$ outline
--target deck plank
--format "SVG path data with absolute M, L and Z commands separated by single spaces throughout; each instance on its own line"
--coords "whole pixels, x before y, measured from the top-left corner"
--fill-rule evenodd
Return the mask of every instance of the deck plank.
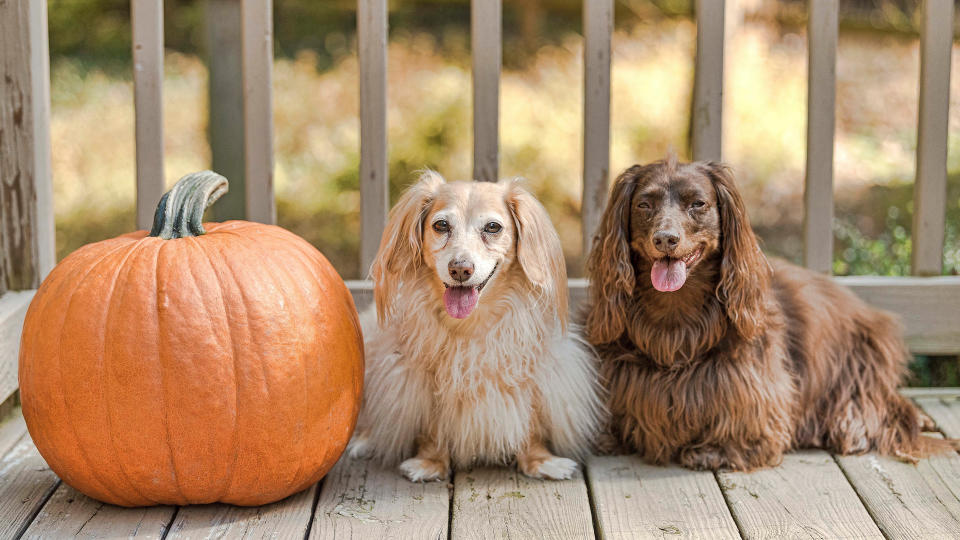
M 916 403 L 936 422 L 938 428 L 947 436 L 953 438 L 960 438 L 960 399 L 956 396 L 944 396 L 942 397 L 923 397 L 915 399 Z
M 124 508 L 103 503 L 88 497 L 65 484 L 61 483 L 26 531 L 23 538 L 28 539 L 63 538 L 129 538 L 158 539 L 162 538 L 175 512 L 176 507 L 164 506 L 133 508 Z
M 850 482 L 859 494 L 871 515 L 885 535 L 891 538 L 960 538 L 960 505 L 955 492 L 960 486 L 948 486 L 941 477 L 950 478 L 960 476 L 960 456 L 953 453 L 922 460 L 916 465 L 900 461 L 891 457 L 869 454 L 857 456 L 838 456 L 837 460 Z
M 600 539 L 648 539 L 676 536 L 709 539 L 741 538 L 713 473 L 703 471 L 692 471 L 678 466 L 660 467 L 645 464 L 638 456 L 593 456 L 587 463 L 588 482 L 592 496 Z
M 717 474 L 731 510 L 744 538 L 788 538 L 801 537 L 824 538 L 884 538 L 880 531 L 830 455 L 822 450 L 807 450 L 787 454 L 780 466 L 748 473 L 722 471 Z
M 0 423 L 0 456 L 2 456 L 14 446 L 27 432 L 26 424 L 23 418 L 21 409 L 18 406 L 10 415 L 10 417 Z
M 551 539 L 594 538 L 594 533 L 585 478 L 579 471 L 568 481 L 554 481 L 529 478 L 512 469 L 497 467 L 459 471 L 455 474 L 452 519 L 452 539 L 489 538 L 530 538 Z
M 19 440 L 0 462 L 0 538 L 15 538 L 26 529 L 36 512 L 46 501 L 60 481 L 39 454 L 28 435 L 22 435 Z
M 183 507 L 179 510 L 168 535 L 167 539 L 224 538 L 262 539 L 303 539 L 309 527 L 313 503 L 318 486 L 314 485 L 308 489 L 273 504 L 257 507 L 243 507 L 224 504 L 214 504 Z
M 401 476 L 392 468 L 385 468 L 366 461 L 352 460 L 344 457 L 324 479 L 311 530 L 311 539 L 389 538 L 394 539 L 417 538 L 447 539 L 448 534 L 449 506 L 449 489 L 445 483 L 412 483 Z

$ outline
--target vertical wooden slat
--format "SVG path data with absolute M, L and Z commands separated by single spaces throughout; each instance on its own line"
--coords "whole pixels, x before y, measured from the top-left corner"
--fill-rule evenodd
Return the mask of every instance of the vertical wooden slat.
M 584 53 L 584 137 L 582 210 L 583 252 L 585 258 L 591 249 L 594 232 L 598 227 L 606 202 L 609 185 L 611 43 L 614 19 L 612 0 L 583 0 Z
M 695 68 L 694 97 L 692 116 L 692 128 L 693 156 L 694 160 L 722 160 L 722 114 L 724 55 L 724 14 L 725 4 L 724 0 L 696 0 L 697 48 Z
M 36 228 L 37 260 L 38 279 L 42 281 L 56 264 L 55 225 L 54 220 L 50 144 L 50 89 L 47 11 L 47 2 L 31 2 L 29 6 L 29 22 L 32 90 L 34 157 L 34 187 L 37 212 Z
M 916 180 L 914 190 L 914 208 L 912 238 L 912 272 L 916 275 L 940 275 L 942 266 L 945 229 L 947 137 L 952 43 L 954 14 L 953 0 L 925 0 L 923 6 L 923 20 L 921 34 L 921 61 Z
M 364 278 L 375 257 L 385 225 L 389 201 L 389 184 L 387 150 L 386 87 L 387 35 L 388 13 L 386 0 L 358 0 L 358 38 L 359 46 L 361 142 L 360 175 L 361 205 L 361 271 Z
M 209 106 L 209 139 L 212 157 L 212 169 L 230 180 L 230 189 L 210 210 L 213 221 L 225 221 L 231 219 L 244 219 L 246 211 L 246 193 L 244 175 L 244 148 L 242 55 L 241 27 L 242 21 L 240 0 L 208 0 L 205 4 L 205 22 L 207 41 L 207 61 L 209 68 L 208 100 Z
M 131 0 L 131 7 L 135 116 L 137 189 L 136 224 L 139 229 L 151 229 L 155 207 L 165 189 L 163 158 L 164 157 L 162 88 L 163 76 L 163 2 L 155 0 Z
M 276 223 L 276 211 L 274 202 L 273 179 L 274 170 L 273 151 L 272 71 L 273 61 L 272 8 L 272 0 L 242 0 L 242 54 L 245 170 L 246 214 L 248 220 L 264 223 Z
M 836 59 L 838 32 L 838 0 L 811 0 L 809 4 L 808 43 L 809 58 L 808 69 L 808 122 L 805 189 L 804 194 L 804 263 L 808 268 L 825 273 L 831 273 L 833 245 L 832 223 L 833 219 L 833 162 L 835 113 Z
M 484 181 L 496 181 L 498 177 L 499 151 L 499 99 L 502 52 L 501 36 L 502 32 L 502 0 L 471 0 L 471 39 L 473 87 L 473 128 L 474 138 L 473 179 Z

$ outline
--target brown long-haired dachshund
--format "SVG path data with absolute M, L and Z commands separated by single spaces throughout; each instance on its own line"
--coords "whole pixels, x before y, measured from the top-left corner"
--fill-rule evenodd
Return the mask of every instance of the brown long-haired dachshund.
M 877 451 L 912 460 L 948 444 L 921 436 L 921 430 L 934 427 L 928 417 L 897 392 L 908 356 L 897 322 L 890 315 L 869 306 L 829 278 L 778 260 L 769 261 L 761 252 L 729 168 L 713 161 L 678 164 L 674 156 L 660 162 L 628 168 L 616 181 L 588 261 L 591 285 L 585 320 L 587 337 L 601 355 L 603 375 L 609 384 L 614 436 L 653 463 L 675 461 L 692 468 L 748 470 L 778 464 L 787 449 L 816 446 L 843 454 Z

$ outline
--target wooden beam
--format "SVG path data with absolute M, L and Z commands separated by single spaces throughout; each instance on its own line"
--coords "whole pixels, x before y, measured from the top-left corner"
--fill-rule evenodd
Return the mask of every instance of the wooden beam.
M 208 95 L 209 113 L 208 131 L 212 157 L 212 170 L 226 177 L 230 184 L 230 189 L 210 210 L 213 221 L 222 221 L 245 218 L 246 210 L 243 104 L 242 47 L 242 20 L 240 0 L 208 0 L 205 4 L 206 50 L 209 75 Z
M 136 155 L 136 223 L 138 229 L 151 229 L 157 203 L 165 192 L 162 89 L 164 64 L 163 2 L 155 0 L 131 0 L 132 43 L 135 115 Z
M 809 5 L 808 40 L 809 61 L 808 66 L 808 112 L 806 170 L 804 197 L 804 263 L 806 267 L 827 274 L 831 273 L 833 252 L 833 177 L 836 75 L 836 57 L 838 33 L 839 0 L 810 0 Z
M 276 223 L 276 210 L 274 200 L 273 118 L 272 99 L 273 36 L 272 27 L 272 0 L 242 0 L 242 52 L 245 178 L 246 204 L 246 219 L 253 221 L 271 224 Z
M 696 0 L 697 40 L 692 121 L 693 160 L 722 160 L 722 117 L 723 101 L 725 0 Z
M 584 260 L 590 252 L 594 234 L 600 222 L 606 203 L 609 189 L 611 46 L 614 18 L 612 0 L 583 0 L 584 51 L 583 182 L 581 206 Z
M 912 273 L 916 275 L 939 275 L 942 269 L 946 200 L 948 119 L 949 115 L 951 56 L 953 42 L 954 0 L 924 0 L 923 5 L 921 39 L 921 60 L 916 177 L 914 189 L 914 208 L 912 234 Z
M 37 260 L 38 278 L 41 282 L 46 277 L 56 264 L 55 222 L 54 218 L 50 144 L 50 83 L 49 50 L 47 15 L 47 2 L 29 2 L 29 23 L 31 68 L 34 171 L 34 191 L 36 199 L 37 219 L 35 223 L 35 236 L 37 247 Z
M 473 174 L 474 180 L 487 181 L 497 181 L 499 172 L 499 99 L 502 56 L 502 0 L 471 0 L 471 39 L 473 94 L 473 133 L 474 137 Z
M 0 297 L 0 402 L 4 401 L 18 389 L 18 362 L 21 336 L 23 324 L 26 313 L 35 291 L 29 291 L 9 292 Z
M 357 17 L 360 77 L 359 81 L 360 99 L 360 136 L 361 246 L 361 274 L 365 278 L 376 255 L 386 223 L 389 201 L 389 178 L 387 144 L 387 104 L 386 87 L 388 20 L 387 0 L 358 0 L 358 12 Z

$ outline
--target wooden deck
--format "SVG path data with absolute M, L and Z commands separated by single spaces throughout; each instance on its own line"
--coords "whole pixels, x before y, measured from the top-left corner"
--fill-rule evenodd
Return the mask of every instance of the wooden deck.
M 252 509 L 222 505 L 128 509 L 98 503 L 62 483 L 48 468 L 31 441 L 22 418 L 17 413 L 0 427 L 0 538 L 121 537 L 180 538 L 631 538 L 960 538 L 960 455 L 952 454 L 924 460 L 917 466 L 874 455 L 839 457 L 814 449 L 789 454 L 780 467 L 752 473 L 697 472 L 675 467 L 653 467 L 632 456 L 593 457 L 573 480 L 559 482 L 532 480 L 504 467 L 458 471 L 450 483 L 412 484 L 394 472 L 344 458 L 321 483 L 276 504 Z M 960 390 L 913 390 L 906 391 L 936 420 L 942 435 L 960 438 Z

